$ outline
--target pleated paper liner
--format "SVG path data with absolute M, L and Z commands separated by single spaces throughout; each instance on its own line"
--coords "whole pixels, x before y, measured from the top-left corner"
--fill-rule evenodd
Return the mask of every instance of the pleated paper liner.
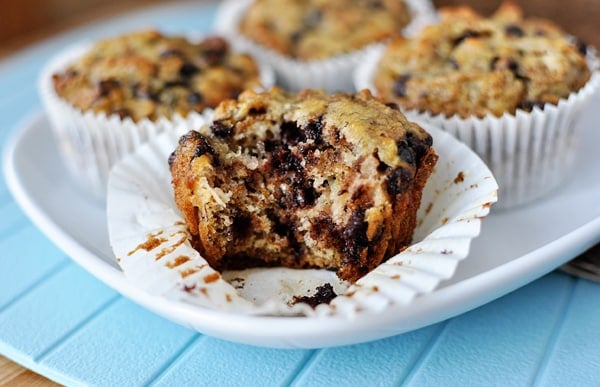
M 109 237 L 116 259 L 128 280 L 153 296 L 174 303 L 185 303 L 228 313 L 279 316 L 295 315 L 351 318 L 361 313 L 378 313 L 395 304 L 408 304 L 418 301 L 419 296 L 433 291 L 439 283 L 452 277 L 459 262 L 467 257 L 472 239 L 479 235 L 481 223 L 497 198 L 497 187 L 494 177 L 477 155 L 450 135 L 432 127 L 425 126 L 434 138 L 434 147 L 439 156 L 439 161 L 424 190 L 413 245 L 392 257 L 352 285 L 338 279 L 334 272 L 323 270 L 304 270 L 280 268 L 265 268 L 219 273 L 209 266 L 205 260 L 191 245 L 183 218 L 174 202 L 170 174 L 166 160 L 176 146 L 178 138 L 172 131 L 163 134 L 117 164 L 110 174 L 107 204 Z M 298 298 L 314 296 L 316 288 L 329 283 L 337 295 L 329 304 L 320 304 L 314 309 L 304 303 L 292 302 Z

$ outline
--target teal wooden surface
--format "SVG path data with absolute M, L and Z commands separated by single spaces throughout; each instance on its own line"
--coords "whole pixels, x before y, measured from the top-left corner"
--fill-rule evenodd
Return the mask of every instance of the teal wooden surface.
M 156 385 L 161 386 L 212 385 L 377 386 L 409 385 L 444 386 L 530 386 L 600 385 L 600 285 L 558 273 L 552 273 L 496 301 L 449 320 L 405 334 L 369 343 L 316 350 L 281 350 L 240 345 L 205 336 L 157 316 L 119 295 L 72 262 L 30 223 L 8 192 L 4 181 L 0 179 L 0 353 L 61 383 L 72 385 Z M 171 32 L 209 29 L 215 8 L 190 3 L 184 6 L 162 8 L 117 19 L 110 26 L 100 23 L 60 36 L 26 50 L 0 64 L 0 146 L 4 146 L 11 130 L 29 113 L 40 108 L 35 86 L 37 74 L 50 55 L 60 46 L 84 37 L 97 37 L 120 30 L 153 25 Z
M 29 224 L 27 227 L 13 229 L 12 233 L 0 236 L 0 310 L 2 314 L 10 304 L 22 300 L 22 297 L 32 290 L 46 277 L 60 266 L 70 262 L 68 258 L 48 241 L 41 233 Z M 4 334 L 4 327 L 0 325 L 0 336 Z M 20 213 L 21 220 L 25 221 L 24 214 Z M 19 316 L 23 319 L 29 316 Z

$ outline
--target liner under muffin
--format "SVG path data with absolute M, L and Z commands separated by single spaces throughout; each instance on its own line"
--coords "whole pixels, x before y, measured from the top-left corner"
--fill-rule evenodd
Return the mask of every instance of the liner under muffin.
M 477 153 L 492 171 L 499 185 L 499 201 L 494 208 L 507 209 L 528 204 L 551 193 L 565 180 L 574 163 L 578 144 L 581 139 L 584 128 L 576 123 L 600 85 L 600 62 L 594 49 L 589 47 L 586 59 L 592 76 L 581 89 L 560 100 L 557 104 L 546 103 L 542 108 L 536 106 L 529 112 L 518 108 L 514 114 L 505 113 L 499 117 L 489 114 L 482 118 L 474 117 L 462 118 L 457 115 L 447 117 L 443 114 L 435 115 L 429 112 L 402 109 L 409 119 L 419 122 L 426 122 L 447 131 L 463 142 Z M 379 47 L 354 71 L 355 90 L 370 89 L 374 95 L 378 95 L 373 79 L 385 47 Z
M 321 60 L 303 61 L 288 57 L 257 43 L 241 34 L 238 30 L 239 23 L 253 0 L 226 0 L 221 3 L 215 21 L 214 28 L 218 33 L 228 37 L 236 49 L 249 52 L 262 59 L 272 66 L 276 74 L 278 84 L 291 91 L 297 91 L 308 88 L 321 88 L 329 92 L 336 92 L 340 91 L 351 92 L 354 88 L 352 80 L 352 74 L 354 70 L 365 58 L 370 56 L 372 51 L 381 46 L 381 42 L 372 44 L 353 52 Z M 402 31 L 405 36 L 412 36 L 427 24 L 431 24 L 437 20 L 437 13 L 429 0 L 405 0 L 412 18 L 409 24 Z
M 150 296 L 152 305 L 165 302 L 179 310 L 188 309 L 186 325 L 196 327 L 194 319 L 203 319 L 202 309 L 211 309 L 226 313 L 245 315 L 333 317 L 351 319 L 363 314 L 381 313 L 391 307 L 408 308 L 419 297 L 432 292 L 443 281 L 453 276 L 460 261 L 468 256 L 472 239 L 479 235 L 482 220 L 489 214 L 490 208 L 497 199 L 497 185 L 491 172 L 474 152 L 447 133 L 426 124 L 424 128 L 432 135 L 434 149 L 440 158 L 423 191 L 411 246 L 391 257 L 353 284 L 340 280 L 333 271 L 319 269 L 259 268 L 218 272 L 192 247 L 191 237 L 174 199 L 171 172 L 164 160 L 176 146 L 179 138 L 171 132 L 163 133 L 119 162 L 111 172 L 108 185 L 107 220 L 110 243 L 118 263 L 127 279 L 132 285 Z M 329 284 L 337 295 L 330 303 L 322 303 L 314 308 L 296 298 L 314 295 L 318 287 Z M 142 248 L 152 242 L 154 249 Z
M 155 121 L 145 119 L 135 122 L 129 117 L 123 119 L 115 114 L 95 113 L 91 111 L 82 111 L 63 99 L 56 93 L 52 79 L 52 75 L 64 70 L 72 63 L 89 51 L 94 42 L 86 42 L 72 45 L 59 52 L 46 64 L 41 73 L 38 82 L 39 93 L 63 161 L 76 184 L 97 201 L 101 203 L 105 201 L 108 176 L 112 166 L 126 155 L 131 153 L 149 140 L 166 131 L 172 131 L 178 134 L 183 134 L 194 128 L 199 128 L 209 120 L 214 110 L 207 107 L 202 113 L 191 112 L 185 117 L 178 114 L 169 119 L 162 117 Z M 269 66 L 257 61 L 260 68 L 261 83 L 265 89 L 274 84 L 274 72 Z M 190 40 L 201 40 L 195 37 Z

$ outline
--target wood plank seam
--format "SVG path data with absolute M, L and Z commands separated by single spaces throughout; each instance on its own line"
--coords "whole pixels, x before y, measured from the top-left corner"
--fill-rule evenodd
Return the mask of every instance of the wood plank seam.
M 171 356 L 159 370 L 149 377 L 147 381 L 143 383 L 144 386 L 159 385 L 160 383 L 160 379 L 171 369 L 194 348 L 194 345 L 202 339 L 203 339 L 207 336 L 197 333 L 189 339 L 173 356 Z
M 87 316 L 67 332 L 51 344 L 32 360 L 36 363 L 40 363 L 47 356 L 62 345 L 70 337 L 80 330 L 99 316 L 103 313 L 119 300 L 123 297 L 117 293 L 112 297 L 93 311 Z
M 412 379 L 417 375 L 420 369 L 425 363 L 427 359 L 439 342 L 441 337 L 448 327 L 449 323 L 452 319 L 449 319 L 439 323 L 439 328 L 432 334 L 430 338 L 424 346 L 421 352 L 410 365 L 405 368 L 409 371 L 403 379 L 398 381 L 396 385 L 405 385 L 409 384 Z
M 53 266 L 40 277 L 34 280 L 33 283 L 28 286 L 0 307 L 0 314 L 4 313 L 10 307 L 15 304 L 23 297 L 34 290 L 36 288 L 46 282 L 55 275 L 66 269 L 72 262 L 68 257 L 64 256 L 62 261 L 59 262 Z

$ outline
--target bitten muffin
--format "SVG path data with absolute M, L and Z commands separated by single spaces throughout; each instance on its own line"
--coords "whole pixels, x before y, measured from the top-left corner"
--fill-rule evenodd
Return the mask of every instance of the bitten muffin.
M 246 89 L 260 86 L 260 77 L 258 65 L 249 55 L 232 52 L 226 39 L 217 36 L 209 37 L 195 44 L 183 37 L 170 37 L 153 30 L 147 30 L 104 40 L 97 43 L 84 55 L 63 71 L 52 76 L 57 95 L 84 112 L 91 111 L 95 113 L 116 114 L 122 118 L 131 117 L 135 123 L 145 118 L 154 121 L 161 117 L 170 118 L 177 114 L 184 116 L 193 111 L 200 113 L 206 108 L 213 108 L 224 99 L 233 98 Z
M 366 91 L 355 94 L 327 94 L 323 91 L 305 90 L 296 94 L 274 88 L 265 93 L 245 92 L 238 99 L 224 102 L 216 109 L 212 123 L 202 132 L 192 131 L 181 137 L 178 146 L 169 159 L 176 204 L 183 214 L 194 245 L 213 267 L 220 270 L 245 268 L 261 265 L 300 268 L 316 267 L 336 270 L 340 278 L 353 282 L 410 244 L 423 188 L 437 161 L 431 136 L 419 126 L 409 121 L 393 106 L 385 105 Z
M 583 87 L 590 78 L 590 71 L 586 63 L 586 46 L 577 40 L 568 38 L 558 27 L 549 21 L 537 19 L 524 19 L 519 8 L 507 1 L 491 18 L 484 18 L 467 7 L 447 8 L 440 10 L 441 22 L 427 27 L 414 39 L 397 38 L 385 50 L 374 77 L 374 85 L 379 95 L 385 99 L 396 103 L 404 109 L 411 109 L 449 116 L 458 115 L 462 117 L 513 114 L 518 108 L 529 112 L 535 106 L 543 107 L 547 103 L 554 104 Z
M 330 1 L 316 0 L 255 0 L 247 10 L 240 22 L 239 28 L 241 33 L 252 40 L 285 56 L 305 61 L 322 59 L 349 52 L 400 34 L 402 30 L 412 20 L 407 6 L 403 0 L 334 0 Z

